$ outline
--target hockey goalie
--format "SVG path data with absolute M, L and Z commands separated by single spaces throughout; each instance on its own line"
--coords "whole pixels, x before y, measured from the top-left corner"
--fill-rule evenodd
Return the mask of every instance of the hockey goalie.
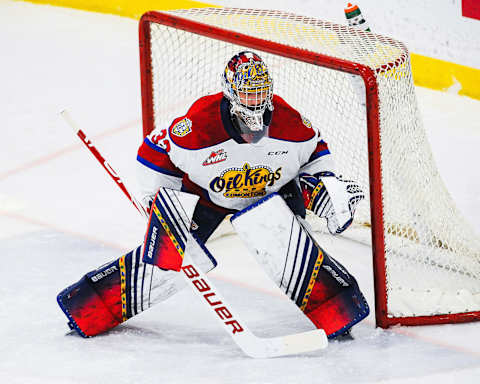
M 352 222 L 356 207 L 364 197 L 359 185 L 336 174 L 333 157 L 319 130 L 278 95 L 273 93 L 273 81 L 265 62 L 254 52 L 242 51 L 229 60 L 222 75 L 222 92 L 198 99 L 183 116 L 176 118 L 169 127 L 159 127 L 145 138 L 138 151 L 138 171 L 143 203 L 150 215 L 144 243 L 129 253 L 86 274 L 76 283 L 63 290 L 57 297 L 58 303 L 68 318 L 70 327 L 86 338 L 103 333 L 179 291 L 186 284 L 178 272 L 182 266 L 183 256 L 186 251 L 204 273 L 216 267 L 217 262 L 204 245 L 221 222 L 228 215 L 235 231 L 270 277 L 319 329 L 324 329 L 330 339 L 344 334 L 369 314 L 369 307 L 354 277 L 316 242 L 305 220 L 306 208 L 325 220 L 331 235 L 341 234 Z M 262 310 L 268 310 L 267 302 Z M 232 333 L 236 325 L 232 322 Z

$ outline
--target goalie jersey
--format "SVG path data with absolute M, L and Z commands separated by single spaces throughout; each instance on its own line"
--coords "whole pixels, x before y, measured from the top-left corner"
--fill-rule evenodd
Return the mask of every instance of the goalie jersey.
M 318 130 L 312 127 L 311 123 L 276 94 L 273 98 L 274 111 L 265 111 L 264 122 L 268 127 L 268 134 L 256 143 L 246 143 L 235 129 L 231 119 L 229 102 L 222 93 L 201 97 L 191 106 L 186 115 L 176 118 L 168 128 L 158 128 L 151 132 L 144 140 L 138 151 L 140 193 L 144 204 L 148 204 L 160 187 L 182 190 L 199 195 L 202 203 L 221 210 L 234 211 L 241 210 L 265 196 L 278 190 L 301 173 L 316 174 L 323 171 L 333 171 L 333 162 L 327 145 L 322 139 Z

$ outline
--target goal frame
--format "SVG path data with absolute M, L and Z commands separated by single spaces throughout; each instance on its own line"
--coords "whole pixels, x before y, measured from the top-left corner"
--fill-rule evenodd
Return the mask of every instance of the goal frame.
M 480 319 L 480 312 L 473 312 L 413 317 L 389 317 L 387 309 L 386 267 L 382 191 L 382 173 L 380 147 L 380 134 L 379 95 L 375 72 L 370 68 L 361 64 L 270 41 L 191 20 L 166 13 L 155 11 L 149 11 L 142 16 L 139 23 L 139 39 L 143 134 L 145 138 L 154 128 L 154 114 L 150 34 L 150 23 L 156 23 L 217 40 L 248 47 L 253 50 L 259 50 L 291 59 L 327 68 L 360 76 L 364 80 L 366 95 L 366 113 L 370 194 L 371 231 L 374 283 L 376 325 L 385 329 L 395 324 L 405 325 L 420 325 L 467 322 Z M 268 11 L 253 10 L 260 16 Z

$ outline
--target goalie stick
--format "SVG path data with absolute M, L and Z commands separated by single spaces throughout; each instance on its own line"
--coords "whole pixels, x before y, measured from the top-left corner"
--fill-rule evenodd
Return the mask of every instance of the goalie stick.
M 107 172 L 132 203 L 139 212 L 139 213 L 148 218 L 148 214 L 143 205 L 130 194 L 120 177 L 117 174 L 96 148 L 90 140 L 80 128 L 76 124 L 71 117 L 67 110 L 62 110 L 60 113 L 69 126 L 74 130 L 76 134 L 82 141 L 88 149 Z
M 328 341 L 324 329 L 319 329 L 277 337 L 263 338 L 254 335 L 240 318 L 234 309 L 223 297 L 218 290 L 202 270 L 196 266 L 187 252 L 184 257 L 181 272 L 188 284 L 206 307 L 208 307 L 216 319 L 222 324 L 222 328 L 231 336 L 233 340 L 246 355 L 256 358 L 268 358 L 302 353 L 327 348 Z M 123 181 L 99 152 L 85 134 L 75 123 L 68 112 L 64 109 L 60 114 L 73 129 L 77 135 L 141 214 L 148 219 L 148 213 L 143 207 L 128 191 Z

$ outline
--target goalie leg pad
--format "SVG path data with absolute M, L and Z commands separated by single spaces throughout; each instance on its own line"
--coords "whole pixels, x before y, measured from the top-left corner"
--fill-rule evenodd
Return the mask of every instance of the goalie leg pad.
M 94 336 L 112 328 L 159 302 L 164 300 L 183 288 L 186 284 L 181 275 L 168 269 L 176 269 L 181 266 L 183 251 L 188 253 L 203 272 L 208 272 L 216 266 L 216 261 L 205 247 L 189 233 L 191 217 L 199 196 L 161 188 L 152 205 L 151 214 L 144 247 L 140 246 L 125 255 L 86 274 L 81 280 L 62 291 L 57 297 L 57 301 L 69 320 L 69 326 L 85 337 Z M 158 265 L 166 270 L 159 269 Z
M 106 331 L 126 320 L 128 311 L 131 315 L 131 309 L 127 304 L 126 294 L 131 292 L 127 289 L 126 264 L 131 264 L 131 256 L 133 252 L 132 252 L 87 274 L 74 284 L 68 287 L 58 294 L 57 301 L 63 311 L 69 320 L 69 328 L 76 330 L 82 337 L 90 337 Z M 127 281 L 130 283 L 131 277 Z
M 88 276 L 85 276 L 76 283 L 68 287 L 58 294 L 57 301 L 63 311 L 69 320 L 68 325 L 70 329 L 74 330 L 83 337 L 89 337 L 103 332 L 116 326 L 121 323 L 121 320 L 113 315 L 103 301 L 90 284 Z
M 309 289 L 304 297 L 303 304 L 301 308 L 310 320 L 319 328 L 324 329 L 330 339 L 343 334 L 354 325 L 369 315 L 369 306 L 359 288 L 358 284 L 353 276 L 349 274 L 343 266 L 330 256 L 324 250 L 320 250 L 323 254 L 323 262 L 313 283 L 311 289 Z
M 285 292 L 318 328 L 324 329 L 330 339 L 342 334 L 369 314 L 368 305 L 355 280 L 343 267 L 326 253 L 315 241 L 307 230 L 294 215 L 279 195 L 272 194 L 234 215 L 230 220 L 239 236 L 276 284 Z
M 134 250 L 113 261 L 102 266 L 86 274 L 76 283 L 68 287 L 58 294 L 57 301 L 69 321 L 70 328 L 76 330 L 81 336 L 86 337 L 94 336 L 109 330 L 121 323 L 147 309 L 157 303 L 163 301 L 183 288 L 186 284 L 181 275 L 173 271 L 165 271 L 142 261 L 143 247 L 139 246 Z M 208 271 L 212 269 L 213 265 L 211 261 L 203 259 L 203 263 L 198 263 L 202 270 Z

